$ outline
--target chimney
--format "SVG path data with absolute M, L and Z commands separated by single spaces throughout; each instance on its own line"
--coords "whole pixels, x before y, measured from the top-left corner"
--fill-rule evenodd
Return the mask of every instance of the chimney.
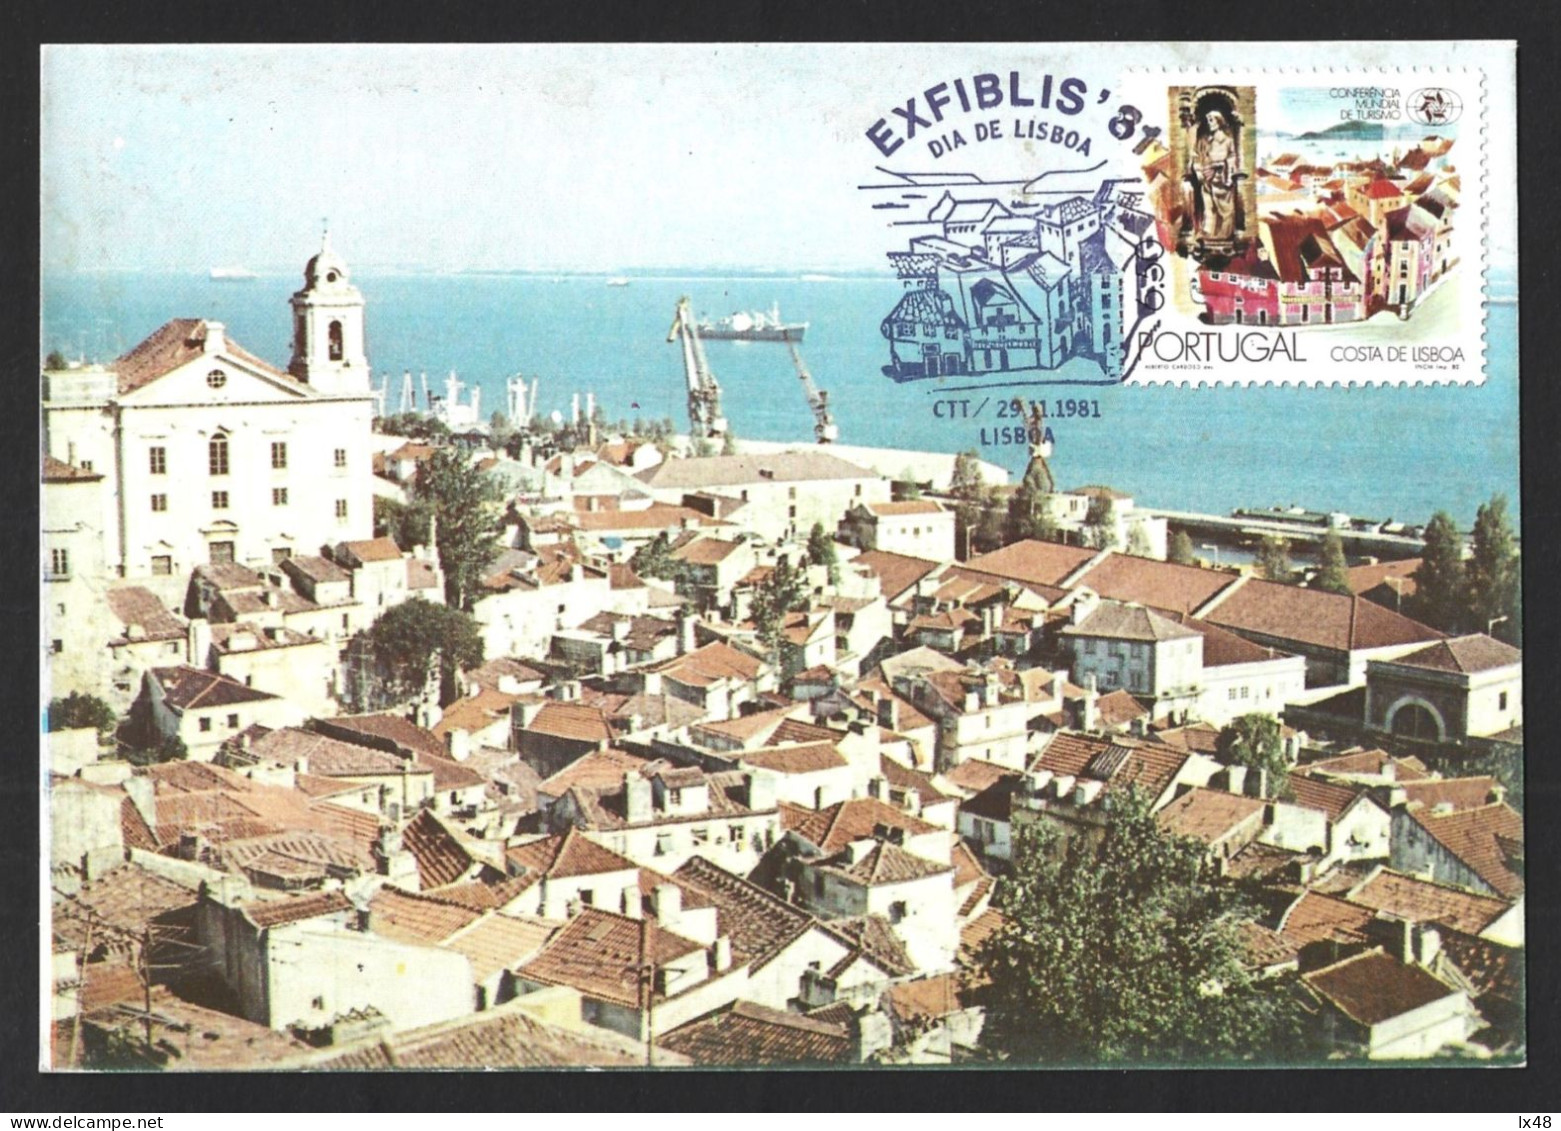
M 1401 807 L 1407 804 L 1407 790 L 1402 787 L 1397 785 L 1389 789 L 1388 794 L 1388 806 L 1390 810 Z
M 677 620 L 678 632 L 678 655 L 686 655 L 696 649 L 695 638 L 695 619 L 692 614 L 685 612 L 680 612 Z
M 879 725 L 890 731 L 899 731 L 899 701 L 893 695 L 884 695 L 877 699 L 877 718 Z
M 975 713 L 981 707 L 980 695 L 974 691 L 969 691 L 964 697 L 963 709 L 965 714 Z
M 620 901 L 622 916 L 634 920 L 640 920 L 643 916 L 643 909 L 641 893 L 637 885 L 623 888 Z
M 632 622 L 628 617 L 614 620 L 611 627 L 611 635 L 613 640 L 617 642 L 621 642 L 625 640 L 631 627 Z
M 710 964 L 714 973 L 721 973 L 730 969 L 732 964 L 731 940 L 727 935 L 718 936 L 710 949 Z
M 471 750 L 471 736 L 467 731 L 458 729 L 450 729 L 445 734 L 447 752 L 451 758 L 457 761 L 464 761 L 469 757 Z
M 885 778 L 878 775 L 869 780 L 867 787 L 869 796 L 874 799 L 883 802 L 888 802 L 888 786 Z
M 206 355 L 212 355 L 223 352 L 226 348 L 225 335 L 225 326 L 222 322 L 205 321 L 205 337 L 202 352 Z
M 1240 765 L 1230 765 L 1225 768 L 1226 784 L 1227 791 L 1233 794 L 1240 795 L 1244 792 L 1247 768 Z
M 1086 679 L 1086 687 L 1083 702 L 1081 725 L 1085 732 L 1094 732 L 1099 726 L 1098 705 L 1099 694 L 1096 673 L 1090 672 Z
M 196 667 L 205 668 L 209 660 L 212 643 L 210 622 L 202 618 L 192 618 L 188 625 L 187 635 L 188 663 Z
M 467 697 L 474 698 L 481 694 L 482 689 L 481 685 L 474 680 L 468 683 L 465 690 Z
M 1397 763 L 1390 759 L 1385 759 L 1382 763 L 1380 769 L 1380 775 L 1386 782 L 1391 783 L 1395 782 L 1397 777 Z
M 652 789 L 650 781 L 631 770 L 624 776 L 625 790 L 625 812 L 626 822 L 631 825 L 649 822 L 653 818 Z
M 1000 696 L 1000 682 L 996 672 L 986 672 L 983 677 L 983 705 L 987 707 L 994 707 L 998 705 Z
M 681 889 L 672 883 L 663 883 L 654 887 L 650 895 L 652 915 L 661 926 L 670 930 L 674 929 L 681 918 Z
M 990 604 L 983 607 L 981 611 L 982 640 L 990 640 L 993 635 L 996 621 L 996 608 Z
M 1414 956 L 1417 963 L 1423 966 L 1430 966 L 1442 951 L 1440 931 L 1428 923 L 1421 923 L 1414 926 Z
M 752 811 L 765 811 L 775 808 L 777 804 L 775 782 L 771 776 L 765 773 L 750 770 L 746 775 L 746 793 L 748 809 Z

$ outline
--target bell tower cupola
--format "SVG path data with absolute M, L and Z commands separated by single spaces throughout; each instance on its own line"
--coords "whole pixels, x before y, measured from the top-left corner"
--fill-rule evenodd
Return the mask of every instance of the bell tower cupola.
M 293 312 L 293 345 L 289 373 L 323 393 L 366 393 L 370 391 L 370 373 L 364 345 L 364 298 L 352 283 L 346 263 L 330 246 L 328 230 L 323 234 L 321 250 L 309 260 L 304 270 L 305 286 L 290 298 Z

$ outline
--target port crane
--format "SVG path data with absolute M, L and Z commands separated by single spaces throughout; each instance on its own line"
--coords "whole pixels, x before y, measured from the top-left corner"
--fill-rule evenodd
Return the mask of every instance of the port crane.
M 688 406 L 692 436 L 698 440 L 722 437 L 727 431 L 727 422 L 722 412 L 720 386 L 708 365 L 690 308 L 690 300 L 686 296 L 679 299 L 673 321 L 667 336 L 668 344 L 681 338 L 688 393 Z
M 797 343 L 788 332 L 785 339 L 798 376 L 803 386 L 807 401 L 815 420 L 814 430 L 818 444 L 834 443 L 838 438 L 839 431 L 830 408 L 827 391 L 818 389 L 802 358 Z

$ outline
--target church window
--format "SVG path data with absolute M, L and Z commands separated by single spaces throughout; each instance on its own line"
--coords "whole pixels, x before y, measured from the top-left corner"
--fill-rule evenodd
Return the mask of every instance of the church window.
M 343 344 L 343 329 L 341 321 L 332 321 L 328 328 L 328 356 L 331 361 L 341 361 L 344 355 Z
M 235 559 L 235 549 L 233 541 L 219 541 L 210 543 L 209 552 L 209 559 L 211 564 L 232 564 Z
M 272 442 L 270 446 L 271 458 L 271 465 L 273 469 L 287 469 L 287 444 L 283 442 Z
M 334 466 L 338 469 L 344 469 L 347 465 L 347 449 L 337 448 L 334 452 Z
M 339 524 L 345 524 L 348 517 L 348 507 L 347 500 L 343 499 L 338 499 L 335 503 L 335 516 Z
M 150 474 L 157 475 L 166 475 L 166 448 L 161 446 L 154 446 L 149 449 L 149 464 Z
M 151 496 L 150 505 L 152 512 L 157 513 L 166 512 L 167 508 L 167 494 L 158 493 Z
M 228 439 L 225 435 L 219 434 L 212 438 L 208 445 L 209 463 L 209 474 L 214 475 L 227 475 L 229 471 L 229 444 Z
M 288 489 L 284 487 L 279 488 L 273 488 L 272 493 L 273 506 L 284 506 L 288 504 Z
M 151 560 L 151 571 L 153 575 L 162 576 L 172 576 L 172 559 L 170 555 L 154 555 Z
M 51 551 L 51 575 L 55 577 L 69 577 L 69 553 L 67 549 L 54 547 Z
M 212 492 L 212 508 L 218 510 L 223 510 L 228 509 L 229 503 L 229 491 L 222 490 Z
M 206 382 L 209 387 L 213 389 L 219 389 L 225 386 L 227 379 L 225 372 L 219 369 L 214 369 L 207 374 L 206 378 Z

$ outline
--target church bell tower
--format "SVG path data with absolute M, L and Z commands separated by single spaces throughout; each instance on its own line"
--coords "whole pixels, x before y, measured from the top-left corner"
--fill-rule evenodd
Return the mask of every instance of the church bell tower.
M 322 249 L 305 265 L 305 286 L 290 298 L 293 312 L 293 351 L 288 370 L 293 376 L 326 394 L 370 393 L 370 372 L 364 348 L 364 299 L 352 282 L 345 262 L 330 247 L 328 230 L 322 238 Z

